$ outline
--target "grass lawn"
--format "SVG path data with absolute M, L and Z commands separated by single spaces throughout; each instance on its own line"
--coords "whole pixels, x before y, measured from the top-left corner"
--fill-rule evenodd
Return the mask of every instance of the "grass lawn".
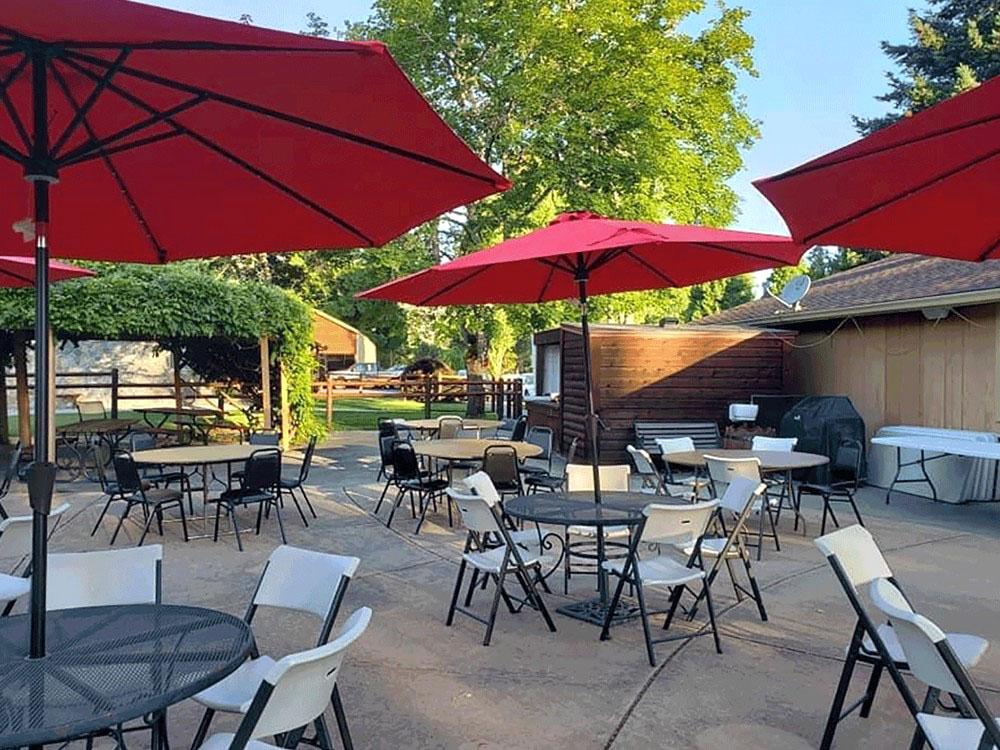
M 375 430 L 378 417 L 394 417 L 416 419 L 424 417 L 424 406 L 422 402 L 398 397 L 359 397 L 336 399 L 333 406 L 333 431 L 362 430 Z M 432 408 L 432 417 L 448 414 L 465 415 L 466 407 L 465 403 L 433 403 Z M 325 400 L 317 399 L 315 409 L 318 418 L 325 421 Z M 493 418 L 494 414 L 486 414 L 485 418 Z

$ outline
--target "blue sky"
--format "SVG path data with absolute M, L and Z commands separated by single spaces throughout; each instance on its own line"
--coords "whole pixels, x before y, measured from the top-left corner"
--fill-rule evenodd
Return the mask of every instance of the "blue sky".
M 740 90 L 747 98 L 750 114 L 761 123 L 761 138 L 745 156 L 745 169 L 731 181 L 741 198 L 741 215 L 735 224 L 745 229 L 785 233 L 784 222 L 750 183 L 752 179 L 776 173 L 857 138 L 850 116 L 882 114 L 884 106 L 873 98 L 886 89 L 884 74 L 888 64 L 878 44 L 882 40 L 902 41 L 907 38 L 907 8 L 924 6 L 919 0 L 729 0 L 752 11 L 746 27 L 756 40 L 755 57 L 760 77 L 744 79 Z M 294 31 L 302 30 L 306 13 L 314 10 L 333 24 L 366 16 L 371 3 L 366 0 L 152 0 L 153 4 L 233 20 L 248 12 L 257 25 Z M 712 16 L 714 5 L 711 1 L 705 16 Z

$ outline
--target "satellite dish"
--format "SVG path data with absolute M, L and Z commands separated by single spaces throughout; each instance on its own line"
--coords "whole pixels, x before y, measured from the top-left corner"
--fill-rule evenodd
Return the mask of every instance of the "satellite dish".
M 797 311 L 801 309 L 800 302 L 807 294 L 811 286 L 811 280 L 809 276 L 805 275 L 798 275 L 789 280 L 785 285 L 780 294 L 775 295 L 768 290 L 768 294 L 782 304 L 785 308 Z

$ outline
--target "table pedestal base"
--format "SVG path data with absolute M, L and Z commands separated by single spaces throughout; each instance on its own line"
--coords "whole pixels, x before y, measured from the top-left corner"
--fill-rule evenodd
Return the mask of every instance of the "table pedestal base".
M 611 602 L 603 602 L 599 596 L 588 600 L 576 602 L 557 608 L 557 612 L 568 617 L 599 626 L 603 626 Z M 635 601 L 623 596 L 620 600 L 611 622 L 612 627 L 640 617 L 640 611 L 638 605 Z

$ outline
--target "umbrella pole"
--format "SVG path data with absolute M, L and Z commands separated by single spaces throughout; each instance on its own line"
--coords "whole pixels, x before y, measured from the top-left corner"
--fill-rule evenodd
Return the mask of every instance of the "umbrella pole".
M 597 417 L 595 413 L 591 366 L 591 350 L 588 314 L 587 273 L 586 269 L 582 269 L 577 272 L 576 279 L 579 291 L 579 301 L 581 309 L 581 325 L 583 348 L 584 370 L 584 380 L 587 403 L 587 415 L 585 421 L 585 435 L 592 464 L 595 501 L 600 504 L 602 499 L 598 450 Z
M 25 177 L 33 186 L 35 233 L 35 294 L 36 298 L 35 321 L 35 429 L 34 462 L 29 470 L 28 487 L 33 519 L 31 571 L 30 620 L 30 657 L 39 658 L 45 655 L 46 585 L 47 559 L 47 519 L 50 509 L 55 470 L 49 454 L 50 418 L 49 299 L 49 250 L 47 240 L 49 213 L 49 185 L 57 179 L 51 161 L 48 133 L 47 78 L 47 60 L 44 53 L 37 53 L 32 60 L 33 120 L 34 140 Z

